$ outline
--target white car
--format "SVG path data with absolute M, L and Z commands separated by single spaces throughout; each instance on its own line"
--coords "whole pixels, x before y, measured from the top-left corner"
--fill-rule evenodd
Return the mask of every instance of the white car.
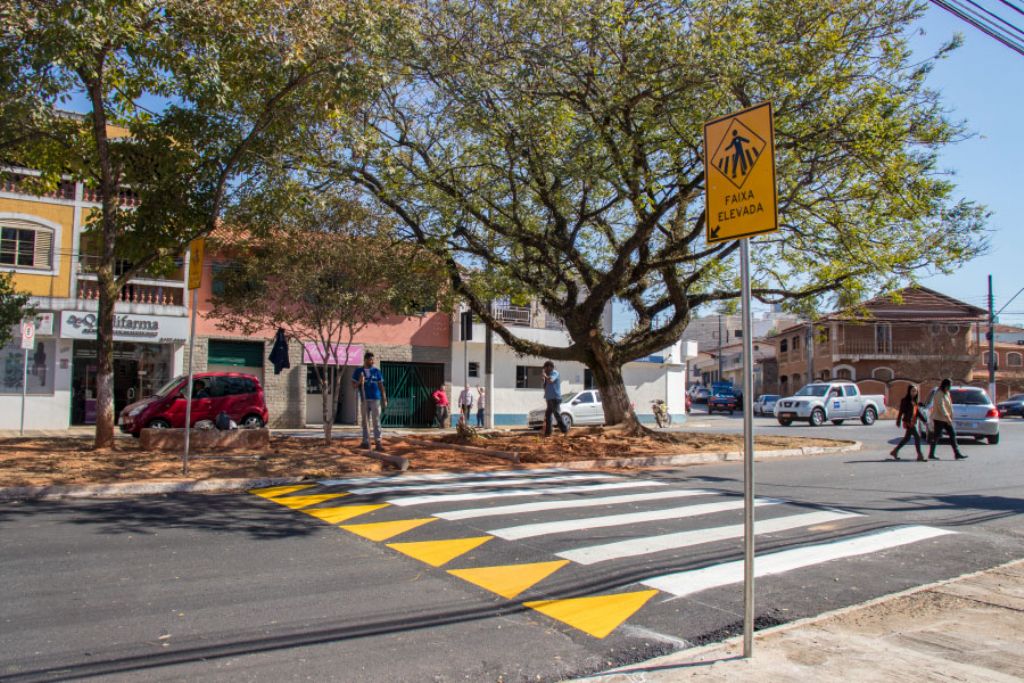
M 561 403 L 561 415 L 567 426 L 580 425 L 604 425 L 604 419 L 603 404 L 598 390 L 584 390 L 568 397 Z M 543 425 L 546 408 L 540 408 L 528 412 L 528 427 L 533 428 L 541 428 Z
M 761 394 L 753 404 L 753 414 L 763 416 L 773 416 L 775 412 L 775 404 L 781 396 L 774 394 Z
M 950 395 L 953 406 L 954 427 L 958 437 L 971 437 L 977 440 L 987 440 L 989 444 L 998 444 L 1000 439 L 999 426 L 999 410 L 992 402 L 984 389 L 970 386 L 953 386 L 950 390 Z M 933 389 L 922 409 L 922 414 L 927 420 L 938 389 Z M 928 437 L 930 442 L 931 436 L 929 431 Z
M 774 414 L 781 426 L 788 426 L 795 421 L 804 421 L 815 427 L 820 426 L 827 420 L 831 420 L 836 426 L 848 419 L 859 419 L 865 425 L 870 426 L 876 421 L 877 417 L 885 412 L 885 400 L 883 395 L 875 395 L 861 394 L 857 386 L 849 382 L 836 381 L 812 383 L 804 386 L 792 396 L 777 400 Z

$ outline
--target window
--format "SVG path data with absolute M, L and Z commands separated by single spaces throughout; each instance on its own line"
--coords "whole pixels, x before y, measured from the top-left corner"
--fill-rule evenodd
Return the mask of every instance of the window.
M 0 231 L 0 265 L 47 270 L 52 269 L 53 260 L 52 256 L 53 238 L 53 233 L 51 229 L 35 225 L 27 221 L 17 220 L 12 224 L 4 225 Z
M 780 341 L 780 352 L 784 353 L 788 351 L 788 340 L 784 339 Z
M 796 336 L 795 335 L 792 339 L 792 347 L 793 351 L 797 351 L 800 347 L 800 337 Z
M 52 339 L 37 339 L 34 348 L 28 352 L 27 385 L 26 393 L 30 395 L 52 394 L 54 390 L 54 372 L 56 352 L 56 341 Z M 0 347 L 0 394 L 21 394 L 24 369 L 24 352 L 20 346 L 20 335 L 16 335 L 6 346 Z
M 1011 352 L 1006 355 L 1007 362 L 1007 366 L 1012 367 L 1021 367 L 1024 363 L 1024 356 L 1020 353 L 1015 352 Z
M 872 378 L 882 381 L 891 381 L 894 377 L 894 371 L 889 368 L 882 367 L 880 368 L 875 368 L 872 372 Z
M 543 388 L 543 382 L 542 377 L 543 371 L 541 367 L 533 366 L 516 366 L 516 389 L 538 389 Z
M 852 380 L 852 374 L 850 370 L 845 368 L 836 370 L 836 379 L 847 380 Z
M 890 324 L 886 323 L 880 323 L 875 326 L 876 353 L 892 353 L 892 328 Z
M 479 378 L 480 375 L 479 370 L 479 362 L 468 362 L 468 376 L 471 378 Z
M 986 367 L 989 365 L 991 357 L 991 352 L 985 351 L 983 354 L 983 363 Z M 995 356 L 995 361 L 998 366 L 998 352 Z
M 843 388 L 845 396 L 850 397 L 854 397 L 858 395 L 857 388 L 852 385 L 848 385 Z
M 588 391 L 580 393 L 576 398 L 575 402 L 582 404 L 589 403 L 595 403 L 594 398 L 592 393 Z
M 234 377 L 220 378 L 220 381 L 225 385 L 224 395 L 241 395 L 255 393 L 256 389 L 254 381 L 248 378 Z
M 742 331 L 743 330 L 739 329 L 738 330 L 734 330 L 734 337 L 737 338 L 742 338 Z
M 588 368 L 584 368 L 584 389 L 592 389 L 596 388 L 596 384 L 595 384 L 592 371 Z M 694 367 L 695 375 L 698 368 Z

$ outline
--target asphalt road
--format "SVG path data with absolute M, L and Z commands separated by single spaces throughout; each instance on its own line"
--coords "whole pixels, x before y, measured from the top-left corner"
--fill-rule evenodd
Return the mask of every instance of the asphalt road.
M 128 501 L 36 502 L 0 506 L 0 605 L 0 680 L 24 681 L 101 677 L 106 680 L 329 680 L 356 681 L 559 680 L 735 634 L 742 621 L 742 587 L 735 574 L 742 556 L 741 465 L 731 463 L 609 476 L 551 471 L 518 476 L 415 478 L 326 482 L 309 488 L 238 495 L 149 497 Z M 866 443 L 860 453 L 758 462 L 758 568 L 757 613 L 762 626 L 783 622 L 1023 557 L 1024 420 L 1005 420 L 999 446 L 964 444 L 969 460 L 955 462 L 945 444 L 937 462 L 892 461 L 886 454 L 899 435 L 893 424 L 782 428 L 758 419 L 758 432 L 846 437 Z M 694 415 L 691 429 L 739 430 L 739 417 Z

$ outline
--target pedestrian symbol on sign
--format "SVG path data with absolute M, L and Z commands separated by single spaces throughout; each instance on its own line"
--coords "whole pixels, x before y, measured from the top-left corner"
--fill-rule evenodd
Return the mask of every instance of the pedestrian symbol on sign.
M 712 159 L 712 166 L 716 169 L 737 188 L 742 188 L 754 166 L 760 157 L 767 144 L 762 138 L 741 122 L 733 119 L 726 134 L 722 139 Z

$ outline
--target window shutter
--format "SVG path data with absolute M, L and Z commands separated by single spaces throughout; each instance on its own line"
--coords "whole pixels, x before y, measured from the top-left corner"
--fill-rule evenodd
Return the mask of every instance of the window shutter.
M 35 233 L 34 258 L 33 263 L 34 267 L 48 270 L 52 268 L 52 249 L 53 235 L 51 231 L 46 229 L 37 229 Z

